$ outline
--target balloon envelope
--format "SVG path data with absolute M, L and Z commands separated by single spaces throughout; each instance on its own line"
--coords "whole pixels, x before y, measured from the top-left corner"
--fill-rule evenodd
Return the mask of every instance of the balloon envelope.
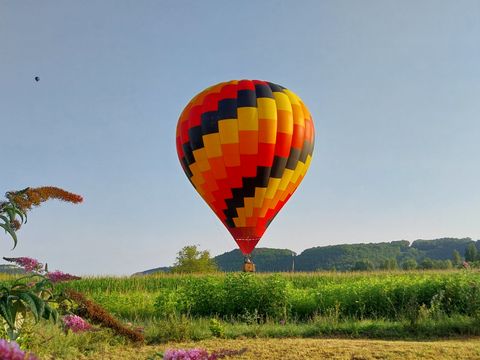
M 311 162 L 314 145 L 314 124 L 308 109 L 297 95 L 284 87 L 268 82 L 256 80 L 241 80 L 221 83 L 206 89 L 193 98 L 182 112 L 178 121 L 176 135 L 177 151 L 183 170 L 194 187 L 227 228 L 244 254 L 250 254 L 275 216 L 294 192 L 302 180 Z

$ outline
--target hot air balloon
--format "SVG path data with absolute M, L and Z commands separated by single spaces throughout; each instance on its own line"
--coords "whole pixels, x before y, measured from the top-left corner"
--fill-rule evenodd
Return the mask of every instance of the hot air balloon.
M 176 143 L 178 156 L 182 167 L 191 183 L 228 230 L 245 256 L 249 256 L 274 218 L 295 191 L 305 175 L 311 161 L 314 145 L 314 127 L 312 118 L 307 108 L 299 97 L 291 91 L 277 84 L 256 80 L 235 80 L 217 84 L 202 91 L 189 102 L 181 114 L 176 128 Z

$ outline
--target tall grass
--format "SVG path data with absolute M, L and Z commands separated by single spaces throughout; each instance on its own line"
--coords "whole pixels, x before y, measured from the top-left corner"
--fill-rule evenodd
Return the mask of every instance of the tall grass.
M 128 320 L 142 320 L 165 317 L 173 313 L 194 316 L 217 316 L 223 318 L 247 317 L 307 320 L 319 315 L 328 316 L 334 314 L 343 319 L 381 319 L 414 321 L 426 311 L 449 316 L 456 314 L 468 316 L 480 316 L 480 272 L 463 271 L 431 271 L 348 273 L 325 272 L 321 273 L 243 274 L 235 273 L 207 275 L 178 275 L 164 274 L 139 277 L 91 277 L 62 285 L 85 293 L 114 314 Z

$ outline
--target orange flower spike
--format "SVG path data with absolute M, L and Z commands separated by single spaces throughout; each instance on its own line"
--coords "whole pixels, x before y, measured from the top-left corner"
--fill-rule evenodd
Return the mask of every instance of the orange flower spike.
M 49 199 L 57 199 L 63 201 L 74 203 L 81 203 L 84 199 L 79 195 L 75 194 L 56 187 L 41 187 L 37 188 L 28 189 L 27 193 L 32 192 L 38 195 L 41 200 L 39 201 L 43 202 Z
M 50 199 L 55 199 L 76 204 L 82 202 L 83 200 L 82 196 L 66 191 L 60 188 L 54 187 L 40 187 L 36 188 L 28 188 L 25 192 L 21 193 L 13 194 L 12 199 L 18 207 L 25 211 L 30 210 L 33 206 L 38 206 L 42 203 Z

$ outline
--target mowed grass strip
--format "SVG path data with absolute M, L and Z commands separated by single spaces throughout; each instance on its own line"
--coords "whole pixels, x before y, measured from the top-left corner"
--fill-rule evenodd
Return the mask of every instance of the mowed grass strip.
M 235 359 L 256 359 L 260 360 L 267 359 L 287 359 L 291 360 L 310 359 L 346 359 L 350 360 L 387 359 L 400 359 L 405 360 L 428 359 L 436 360 L 445 359 L 480 359 L 480 338 L 472 339 L 425 342 L 332 339 L 253 339 L 231 340 L 219 339 L 196 342 L 169 343 L 160 346 L 130 347 L 120 347 L 113 349 L 107 353 L 97 353 L 84 359 L 103 359 L 107 360 L 128 359 L 134 360 L 139 359 L 145 360 L 158 352 L 162 352 L 169 348 L 181 349 L 204 348 L 210 351 L 218 351 L 224 349 L 240 350 L 247 347 L 247 351 L 242 355 L 230 358 Z

